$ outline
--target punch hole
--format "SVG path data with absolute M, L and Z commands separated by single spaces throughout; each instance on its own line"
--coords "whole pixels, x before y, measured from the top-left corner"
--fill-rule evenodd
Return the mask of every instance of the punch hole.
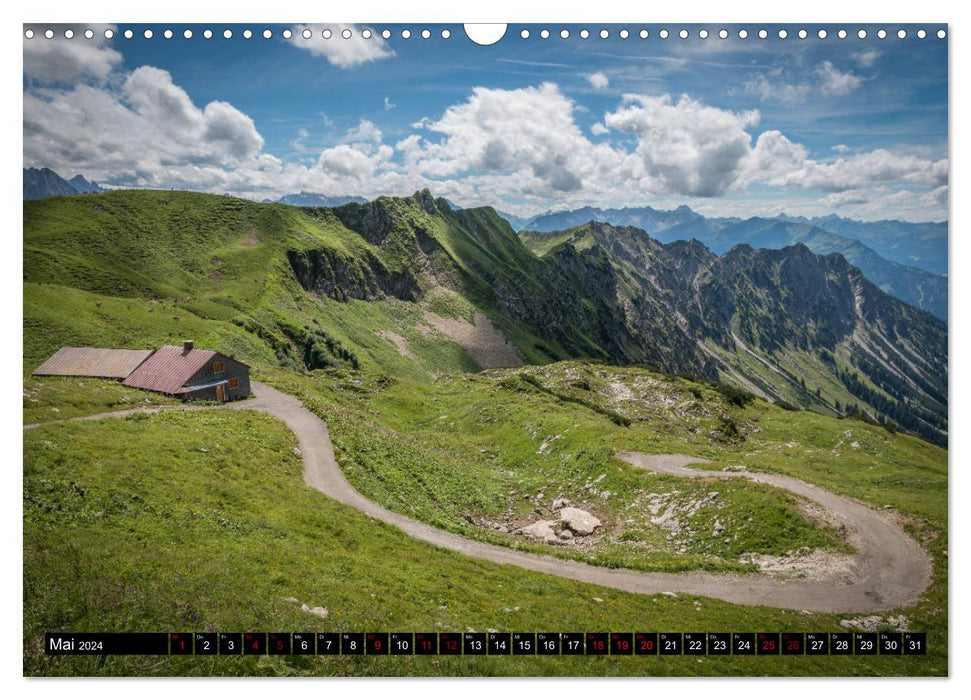
M 475 43 L 481 46 L 488 46 L 493 45 L 500 41 L 506 34 L 507 28 L 507 24 L 464 24 L 464 30 L 468 38 Z M 544 30 L 548 35 L 548 31 Z

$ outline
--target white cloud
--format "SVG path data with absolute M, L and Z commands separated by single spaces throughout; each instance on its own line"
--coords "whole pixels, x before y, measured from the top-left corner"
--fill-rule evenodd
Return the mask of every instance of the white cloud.
M 868 193 L 864 190 L 847 190 L 842 192 L 832 193 L 826 196 L 824 200 L 829 207 L 834 208 L 844 208 L 848 205 L 856 205 L 868 203 L 869 199 Z
M 838 210 L 845 215 L 866 220 L 877 220 L 891 218 L 898 218 L 908 220 L 938 220 L 947 218 L 948 186 L 944 185 L 930 190 L 913 190 L 888 187 L 875 187 L 830 194 L 821 200 L 821 211 L 829 211 Z
M 375 123 L 363 118 L 332 147 L 317 152 L 305 164 L 285 161 L 264 151 L 264 140 L 250 117 L 224 101 L 197 105 L 166 71 L 145 65 L 129 73 L 112 73 L 100 85 L 82 83 L 73 88 L 31 86 L 24 93 L 24 165 L 48 166 L 67 176 L 79 173 L 108 185 L 191 189 L 263 198 L 301 191 L 365 196 L 400 195 L 425 187 L 462 204 L 493 204 L 518 213 L 533 213 L 554 203 L 564 209 L 586 205 L 619 206 L 646 202 L 746 208 L 754 215 L 759 207 L 757 198 L 716 199 L 719 195 L 745 192 L 748 187 L 775 188 L 771 206 L 792 199 L 863 216 L 870 210 L 886 217 L 908 212 L 913 218 L 933 218 L 920 212 L 946 212 L 948 162 L 923 151 L 904 153 L 886 150 L 853 153 L 840 144 L 833 159 L 811 159 L 806 148 L 777 130 L 759 131 L 760 112 L 724 110 L 689 97 L 628 95 L 585 134 L 576 122 L 577 105 L 552 83 L 515 89 L 475 88 L 467 99 L 417 123 L 391 146 Z M 306 158 L 308 142 L 334 141 L 333 125 L 300 128 L 291 146 Z M 618 139 L 591 141 L 591 136 L 618 133 Z
M 846 145 L 841 143 L 836 145 L 832 146 L 832 150 L 838 153 L 848 153 L 851 149 Z
M 173 84 L 170 73 L 145 65 L 130 74 L 115 88 L 80 85 L 71 90 L 46 89 L 24 93 L 24 163 L 46 165 L 66 174 L 81 172 L 100 181 L 146 187 L 204 186 L 200 189 L 216 190 L 228 179 L 242 179 L 247 172 L 262 173 L 273 166 L 276 159 L 262 152 L 263 140 L 251 119 L 228 103 L 213 101 L 201 108 L 194 105 L 184 90 Z
M 201 109 L 194 105 L 184 90 L 173 84 L 169 72 L 145 66 L 131 72 L 118 88 L 96 87 L 82 84 L 71 90 L 45 89 L 24 94 L 24 160 L 71 172 L 84 171 L 88 176 L 107 181 L 123 180 L 142 185 L 162 185 L 166 180 L 166 173 L 203 167 L 234 168 L 260 157 L 264 140 L 249 117 L 225 102 L 213 101 Z
M 574 104 L 550 82 L 539 86 L 509 90 L 477 88 L 466 102 L 449 107 L 439 120 L 419 122 L 427 130 L 443 136 L 437 141 L 425 140 L 408 154 L 414 168 L 426 176 L 438 178 L 466 174 L 470 172 L 514 174 L 518 184 L 531 190 L 554 192 L 568 192 L 582 189 L 585 175 L 594 173 L 599 164 L 613 155 L 609 148 L 592 145 L 582 134 L 573 117 Z
M 759 74 L 744 83 L 742 87 L 743 92 L 759 97 L 762 101 L 794 104 L 804 102 L 808 97 L 812 88 L 807 84 L 786 82 L 778 78 L 780 71 L 773 71 L 769 74 L 776 76 L 774 80 L 764 74 Z
M 123 60 L 120 53 L 107 45 L 104 36 L 105 28 L 115 28 L 111 25 L 65 25 L 59 28 L 59 33 L 71 27 L 75 34 L 71 40 L 59 35 L 52 39 L 45 38 L 41 31 L 36 31 L 32 39 L 23 38 L 23 69 L 26 76 L 42 82 L 68 82 L 81 77 L 104 79 Z M 90 40 L 82 36 L 86 28 L 94 30 L 94 35 Z
M 862 68 L 868 68 L 873 66 L 880 55 L 880 52 L 874 49 L 869 49 L 861 52 L 851 54 L 851 58 Z
M 297 133 L 297 137 L 292 141 L 290 143 L 291 148 L 298 150 L 303 150 L 305 146 L 305 143 L 309 136 L 308 129 L 300 128 Z
M 740 93 L 757 96 L 762 102 L 776 102 L 786 104 L 796 104 L 804 102 L 816 91 L 826 97 L 843 96 L 859 88 L 863 82 L 862 78 L 850 72 L 842 72 L 829 61 L 825 61 L 815 67 L 812 73 L 813 81 L 787 79 L 782 68 L 776 68 L 753 75 L 742 84 Z M 734 94 L 738 90 L 730 89 L 728 94 Z
M 362 118 L 357 126 L 347 131 L 345 137 L 345 141 L 352 143 L 366 143 L 371 142 L 376 143 L 380 143 L 382 139 L 382 132 L 374 123 L 369 120 Z
M 384 110 L 389 111 L 395 109 L 396 105 L 389 100 L 391 99 L 387 96 L 385 96 L 384 101 Z
M 362 35 L 363 27 L 347 24 L 326 25 L 320 24 L 307 24 L 294 27 L 294 38 L 290 40 L 296 47 L 324 57 L 332 64 L 340 68 L 348 68 L 393 56 L 394 52 L 377 32 L 371 31 L 371 38 L 365 39 Z M 329 29 L 332 33 L 329 39 L 324 39 L 322 35 L 323 29 Z M 309 40 L 303 37 L 304 30 L 310 30 L 311 34 Z M 350 38 L 345 39 L 342 35 L 345 30 L 352 32 Z
M 24 93 L 24 166 L 47 166 L 68 176 L 79 173 L 113 187 L 174 188 L 249 196 L 259 199 L 300 191 L 375 196 L 382 194 L 408 194 L 431 183 L 389 164 L 395 149 L 382 143 L 382 133 L 371 121 L 363 120 L 345 134 L 345 142 L 320 152 L 311 166 L 286 161 L 263 151 L 264 141 L 251 118 L 226 102 L 216 101 L 197 106 L 167 71 L 144 65 L 128 74 L 113 73 L 102 85 L 80 84 L 72 88 L 48 87 L 28 89 Z M 308 128 L 301 128 L 291 146 L 306 152 L 306 141 L 314 136 Z
M 379 167 L 390 159 L 393 153 L 393 149 L 386 145 L 373 149 L 357 144 L 341 144 L 335 147 L 324 150 L 319 157 L 318 166 L 326 173 L 355 181 L 354 186 L 364 184 L 369 187 L 368 180 L 374 176 Z
M 841 72 L 829 61 L 825 61 L 817 67 L 815 72 L 820 80 L 820 91 L 827 96 L 841 96 L 849 94 L 861 86 L 863 79 L 849 72 Z
M 807 160 L 800 175 L 795 181 L 800 186 L 816 190 L 835 192 L 870 186 L 880 183 L 900 182 L 936 187 L 948 184 L 948 159 L 941 159 L 936 161 L 915 156 L 897 154 L 884 149 L 877 149 L 873 151 L 857 154 L 828 163 Z
M 606 89 L 609 85 L 609 79 L 607 75 L 601 71 L 599 71 L 587 76 L 587 79 L 592 87 L 599 90 Z
M 670 96 L 624 95 L 622 108 L 605 115 L 604 122 L 609 128 L 635 135 L 638 141 L 635 151 L 641 161 L 643 183 L 653 191 L 698 196 L 717 196 L 733 188 L 743 174 L 750 148 L 751 136 L 746 130 L 759 124 L 760 116 L 757 111 L 735 113 L 708 106 L 684 94 L 675 103 Z

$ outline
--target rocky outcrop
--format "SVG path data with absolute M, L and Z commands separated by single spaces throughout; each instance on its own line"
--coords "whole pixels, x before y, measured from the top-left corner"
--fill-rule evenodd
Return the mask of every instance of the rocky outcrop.
M 588 536 L 594 533 L 597 528 L 602 526 L 602 522 L 590 513 L 581 509 L 573 507 L 567 507 L 560 510 L 560 523 L 563 528 L 567 529 L 576 535 L 583 536 Z
M 421 287 L 413 271 L 409 269 L 399 272 L 390 271 L 379 258 L 369 253 L 362 257 L 347 257 L 332 248 L 317 248 L 301 251 L 293 250 L 287 251 L 287 259 L 296 278 L 302 287 L 308 291 L 340 301 L 346 301 L 352 298 L 371 301 L 389 296 L 415 302 L 421 296 Z

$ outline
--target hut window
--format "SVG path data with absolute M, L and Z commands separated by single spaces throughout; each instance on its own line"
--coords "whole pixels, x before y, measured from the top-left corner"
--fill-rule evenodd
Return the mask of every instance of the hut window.
M 232 389 L 233 388 L 237 388 L 239 382 L 238 378 L 233 377 L 228 380 L 228 387 Z
M 224 363 L 222 362 L 216 362 L 214 363 L 213 364 L 213 372 L 215 373 L 219 373 L 223 371 L 224 369 Z

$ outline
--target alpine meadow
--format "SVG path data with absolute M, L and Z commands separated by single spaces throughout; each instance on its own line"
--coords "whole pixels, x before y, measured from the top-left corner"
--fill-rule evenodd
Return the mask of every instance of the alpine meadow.
M 23 674 L 27 676 L 949 676 L 949 385 L 947 33 L 936 25 L 816 27 L 745 26 L 671 26 L 511 25 L 495 45 L 479 46 L 457 26 L 335 25 L 24 25 L 23 300 Z M 97 638 L 164 645 L 145 653 L 80 652 L 57 641 Z

